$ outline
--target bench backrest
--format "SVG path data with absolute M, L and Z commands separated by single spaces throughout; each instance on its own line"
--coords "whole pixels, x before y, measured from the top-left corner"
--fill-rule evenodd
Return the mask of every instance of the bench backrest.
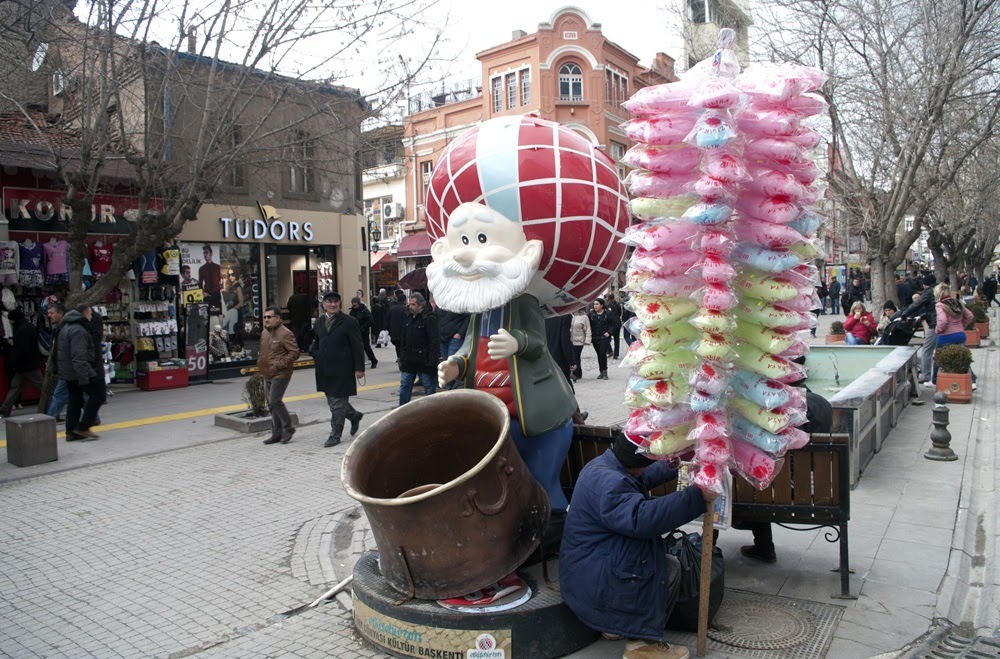
M 805 447 L 786 453 L 781 471 L 768 488 L 759 491 L 741 477 L 734 475 L 734 504 L 759 504 L 779 506 L 827 506 L 849 511 L 849 437 L 846 433 L 826 434 L 814 433 Z M 562 483 L 568 499 L 579 474 L 585 464 L 611 447 L 618 429 L 613 427 L 577 426 L 566 462 L 562 472 Z M 664 495 L 676 490 L 676 480 L 652 491 L 653 495 Z

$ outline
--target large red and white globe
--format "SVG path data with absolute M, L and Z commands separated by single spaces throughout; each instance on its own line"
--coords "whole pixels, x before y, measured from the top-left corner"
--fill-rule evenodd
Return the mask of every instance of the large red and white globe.
M 429 233 L 435 240 L 445 235 L 451 213 L 462 203 L 479 202 L 521 224 L 528 240 L 539 239 L 545 246 L 539 269 L 527 291 L 538 299 L 546 315 L 563 315 L 586 305 L 603 292 L 618 272 L 627 251 L 620 241 L 630 222 L 627 194 L 612 160 L 579 134 L 556 123 L 529 116 L 495 117 L 465 132 L 450 144 L 435 166 L 429 185 L 425 208 Z

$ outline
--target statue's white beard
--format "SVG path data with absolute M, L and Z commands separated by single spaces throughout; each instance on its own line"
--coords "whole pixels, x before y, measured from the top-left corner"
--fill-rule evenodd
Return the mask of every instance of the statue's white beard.
M 502 306 L 525 291 L 536 271 L 532 263 L 517 256 L 504 263 L 488 262 L 477 262 L 467 269 L 452 260 L 441 263 L 434 261 L 427 268 L 428 286 L 438 306 L 455 313 L 479 313 Z M 476 272 L 482 273 L 483 277 L 470 281 L 463 279 L 461 275 L 467 275 Z

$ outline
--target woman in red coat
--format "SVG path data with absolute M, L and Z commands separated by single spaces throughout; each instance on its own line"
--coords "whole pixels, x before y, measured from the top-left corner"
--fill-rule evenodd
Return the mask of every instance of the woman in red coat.
M 851 307 L 849 316 L 844 322 L 844 328 L 847 332 L 845 339 L 847 344 L 852 345 L 868 345 L 873 337 L 876 333 L 877 324 L 872 314 L 866 310 L 863 302 L 855 302 Z

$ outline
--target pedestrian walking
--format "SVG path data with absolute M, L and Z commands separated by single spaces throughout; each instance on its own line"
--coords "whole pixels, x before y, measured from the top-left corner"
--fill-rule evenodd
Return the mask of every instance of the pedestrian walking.
M 288 443 L 296 432 L 283 398 L 293 373 L 293 365 L 300 355 L 295 335 L 282 323 L 281 308 L 275 305 L 266 308 L 263 317 L 263 330 L 261 334 L 257 367 L 265 382 L 265 392 L 272 425 L 271 436 L 263 444 Z
M 599 371 L 598 379 L 608 380 L 607 367 L 607 362 L 612 334 L 616 325 L 611 313 L 605 308 L 605 301 L 601 298 L 597 298 L 593 304 L 593 308 L 589 314 L 593 344 L 598 357 Z
M 842 287 L 839 278 L 835 277 L 829 286 L 828 291 L 831 307 L 831 314 L 836 315 L 840 313 L 840 298 Z
M 549 352 L 562 373 L 572 385 L 573 373 L 575 369 L 574 352 L 571 337 L 571 329 L 572 321 L 570 315 L 564 315 L 545 318 L 546 341 Z
M 609 349 L 612 354 L 613 359 L 619 359 L 620 351 L 620 330 L 622 322 L 622 306 L 615 300 L 613 292 L 608 291 L 605 296 L 605 306 L 608 312 L 611 316 L 614 322 L 611 339 L 609 343 Z
M 591 325 L 586 310 L 581 308 L 573 314 L 571 325 L 571 341 L 573 346 L 575 370 L 572 377 L 574 381 L 582 378 L 582 355 L 584 346 L 592 344 L 592 336 Z
M 985 280 L 982 285 L 982 291 L 985 297 L 987 310 L 994 302 L 1000 306 L 1000 302 L 997 301 L 996 297 L 998 290 L 998 282 L 995 275 L 991 274 Z
M 18 402 L 25 384 L 29 382 L 42 390 L 42 374 L 40 368 L 41 355 L 38 348 L 38 331 L 34 324 L 27 321 L 22 308 L 16 308 L 9 312 L 8 317 L 13 329 L 12 356 L 13 375 L 7 396 L 0 406 L 0 417 L 6 417 L 10 416 L 14 407 Z
M 366 355 L 370 361 L 372 370 L 377 367 L 378 361 L 373 352 L 370 339 L 372 329 L 374 322 L 372 313 L 364 304 L 358 296 L 351 299 L 351 310 L 349 313 L 358 323 L 361 331 L 363 347 Z
M 407 304 L 405 295 L 402 290 L 397 290 L 393 302 L 389 308 L 387 314 L 387 328 L 396 353 L 398 365 L 400 357 L 400 348 L 403 325 L 407 312 Z
M 408 299 L 407 308 L 409 312 L 403 322 L 400 351 L 400 375 L 399 406 L 404 405 L 410 401 L 414 382 L 418 377 L 427 395 L 435 394 L 437 386 L 437 369 L 440 362 L 440 334 L 437 317 L 426 308 L 426 300 L 421 293 L 412 293 Z
M 364 414 L 352 407 L 349 398 L 357 394 L 357 381 L 365 376 L 364 353 L 360 328 L 356 320 L 341 311 L 341 296 L 335 292 L 328 292 L 323 297 L 323 312 L 313 326 L 314 338 L 309 351 L 315 362 L 315 374 L 317 390 L 324 392 L 331 414 L 331 432 L 323 447 L 333 447 L 341 442 L 345 420 L 351 420 L 350 435 L 354 436 L 357 432 Z
M 91 430 L 98 410 L 103 401 L 103 386 L 97 387 L 98 377 L 103 383 L 103 374 L 95 360 L 96 352 L 89 328 L 92 312 L 89 306 L 84 304 L 66 313 L 63 318 L 58 335 L 56 363 L 57 375 L 66 382 L 69 400 L 66 421 L 66 441 L 99 439 Z M 84 401 L 85 394 L 89 397 Z
M 937 336 L 936 332 L 937 322 L 936 300 L 934 298 L 934 288 L 937 283 L 935 274 L 926 274 L 923 279 L 924 290 L 920 294 L 917 299 L 903 309 L 901 313 L 901 318 L 919 318 L 924 322 L 925 336 L 921 348 L 919 382 L 923 384 L 931 381 L 932 375 L 933 353 L 935 349 Z

